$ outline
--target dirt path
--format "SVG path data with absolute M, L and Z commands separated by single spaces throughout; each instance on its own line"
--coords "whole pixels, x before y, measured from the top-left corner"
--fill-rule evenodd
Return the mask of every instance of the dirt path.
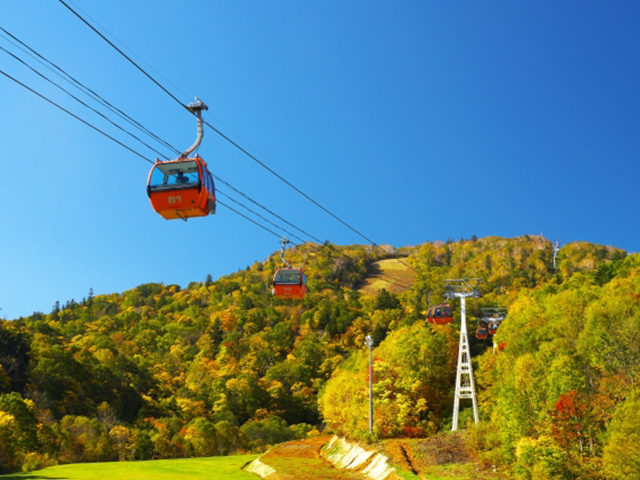
M 331 439 L 329 435 L 306 440 L 289 442 L 275 447 L 267 453 L 261 456 L 261 461 L 275 469 L 277 473 L 270 475 L 266 480 L 362 480 L 363 478 L 360 474 L 336 469 L 320 456 L 320 448 Z

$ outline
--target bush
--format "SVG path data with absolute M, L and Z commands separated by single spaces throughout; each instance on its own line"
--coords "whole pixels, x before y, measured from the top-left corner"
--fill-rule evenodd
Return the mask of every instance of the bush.
M 244 424 L 241 429 L 248 443 L 250 449 L 256 451 L 264 451 L 268 446 L 288 441 L 296 438 L 296 434 L 287 424 L 284 420 L 277 416 L 272 416 L 262 421 L 250 421 Z
M 47 454 L 44 454 L 32 452 L 25 455 L 22 465 L 22 472 L 28 472 L 38 470 L 49 467 L 58 465 L 58 462 Z

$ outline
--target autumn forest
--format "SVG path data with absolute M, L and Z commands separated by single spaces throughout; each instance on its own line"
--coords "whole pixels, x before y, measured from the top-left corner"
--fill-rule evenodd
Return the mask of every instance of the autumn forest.
M 469 432 L 469 444 L 478 459 L 500 466 L 515 478 L 640 478 L 640 255 L 579 241 L 561 247 L 554 266 L 552 242 L 540 236 L 528 235 L 512 239 L 491 237 L 429 242 L 405 248 L 305 244 L 286 251 L 289 263 L 305 268 L 309 290 L 304 300 L 281 300 L 271 294 L 271 279 L 281 264 L 279 253 L 215 281 L 209 278 L 186 285 L 145 284 L 119 294 L 95 295 L 90 290 L 83 300 L 55 303 L 50 312 L 0 322 L 0 474 L 64 463 L 173 458 L 265 451 L 270 445 L 330 431 L 365 443 L 400 437 L 428 437 L 451 429 L 458 345 L 460 301 L 451 300 L 455 323 L 442 326 L 428 324 L 424 316 L 430 302 L 441 302 L 446 278 L 479 278 L 480 297 L 466 302 L 480 419 L 476 427 L 469 404 L 463 403 L 460 422 Z M 505 307 L 509 313 L 493 338 L 477 339 L 473 333 L 482 307 Z M 368 334 L 373 337 L 374 436 L 368 432 Z M 404 276 L 381 272 L 381 263 L 400 259 Z

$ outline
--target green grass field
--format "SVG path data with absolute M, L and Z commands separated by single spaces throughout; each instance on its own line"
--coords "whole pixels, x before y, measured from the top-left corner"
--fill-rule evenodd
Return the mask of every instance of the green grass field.
M 240 470 L 243 465 L 257 457 L 257 455 L 244 455 L 238 456 L 146 461 L 62 465 L 28 473 L 1 475 L 0 480 L 39 480 L 44 479 L 67 480 L 193 480 L 199 479 L 226 480 L 257 480 L 257 476 Z

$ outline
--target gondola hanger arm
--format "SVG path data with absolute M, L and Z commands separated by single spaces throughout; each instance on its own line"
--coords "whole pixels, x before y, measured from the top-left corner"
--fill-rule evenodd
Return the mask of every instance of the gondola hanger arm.
M 280 242 L 281 244 L 281 257 L 282 261 L 287 268 L 293 268 L 290 263 L 286 261 L 285 256 L 286 245 L 291 242 L 283 236 Z
M 196 140 L 192 146 L 182 153 L 181 158 L 185 158 L 199 147 L 203 138 L 204 130 L 203 131 L 202 110 L 208 110 L 208 106 L 197 97 L 195 97 L 195 102 L 190 103 L 186 108 L 192 113 L 195 113 L 197 120 L 197 136 Z

